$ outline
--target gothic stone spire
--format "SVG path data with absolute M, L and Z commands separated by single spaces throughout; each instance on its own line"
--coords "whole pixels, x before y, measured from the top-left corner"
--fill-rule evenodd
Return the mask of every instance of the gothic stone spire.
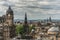
M 27 24 L 27 13 L 25 13 L 25 24 Z

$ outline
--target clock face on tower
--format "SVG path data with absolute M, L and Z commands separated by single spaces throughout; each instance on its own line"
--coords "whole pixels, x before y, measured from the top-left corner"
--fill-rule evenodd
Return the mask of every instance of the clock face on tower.
M 7 15 L 10 16 L 10 14 Z

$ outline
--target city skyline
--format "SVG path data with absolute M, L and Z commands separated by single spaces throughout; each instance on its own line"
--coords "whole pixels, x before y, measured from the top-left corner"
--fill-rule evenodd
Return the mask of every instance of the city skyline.
M 50 17 L 53 19 L 60 19 L 60 5 L 59 7 L 60 3 L 60 0 L 0 0 L 0 16 L 1 16 L 5 14 L 7 9 L 9 5 L 11 6 L 14 12 L 14 18 L 17 19 L 24 19 L 24 15 L 26 11 L 28 18 L 29 19 L 46 19 Z

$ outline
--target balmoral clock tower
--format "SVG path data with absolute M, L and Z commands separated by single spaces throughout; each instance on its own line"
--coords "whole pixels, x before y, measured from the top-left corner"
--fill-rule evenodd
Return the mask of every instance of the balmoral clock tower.
M 14 19 L 13 15 L 13 11 L 10 6 L 9 7 L 6 13 L 6 22 L 9 26 L 13 25 L 13 17 Z
M 9 40 L 9 38 L 13 38 L 16 34 L 15 32 L 15 28 L 16 28 L 13 22 L 14 16 L 13 17 L 13 12 L 10 6 L 9 6 L 8 10 L 6 12 L 6 20 L 4 26 L 4 40 Z

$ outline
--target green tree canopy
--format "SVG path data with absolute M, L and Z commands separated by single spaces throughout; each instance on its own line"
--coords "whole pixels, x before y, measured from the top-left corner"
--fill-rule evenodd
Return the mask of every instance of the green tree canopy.
M 18 25 L 16 25 L 16 33 L 19 34 L 24 35 L 25 33 L 24 32 L 24 28 L 22 24 Z M 35 29 L 35 25 L 31 25 L 33 26 L 29 26 L 29 27 L 30 33 L 32 29 Z
M 23 26 L 21 23 L 20 25 L 16 25 L 16 33 L 19 34 L 23 34 L 24 33 Z

